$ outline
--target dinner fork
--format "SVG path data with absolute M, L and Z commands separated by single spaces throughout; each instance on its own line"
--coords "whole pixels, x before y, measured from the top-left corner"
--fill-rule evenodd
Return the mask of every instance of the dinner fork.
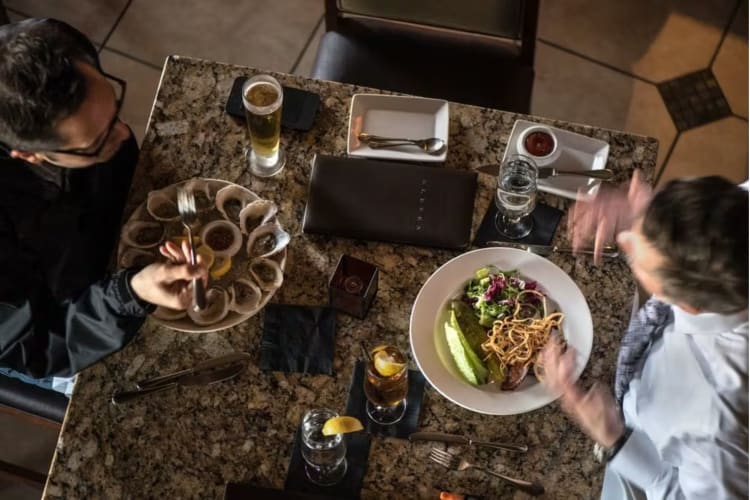
M 428 458 L 438 464 L 446 468 L 461 471 L 473 468 L 504 480 L 519 489 L 533 496 L 538 496 L 544 494 L 544 488 L 540 483 L 521 480 L 494 471 L 490 469 L 478 466 L 438 448 L 432 448 Z
M 190 249 L 190 265 L 196 266 L 196 254 L 192 232 L 191 225 L 196 219 L 196 208 L 194 195 L 192 191 L 180 188 L 177 193 L 177 204 L 182 223 L 187 230 Z M 192 283 L 193 287 L 193 295 L 194 311 L 205 309 L 206 305 L 206 301 L 205 292 L 202 280 L 198 277 L 193 279 Z

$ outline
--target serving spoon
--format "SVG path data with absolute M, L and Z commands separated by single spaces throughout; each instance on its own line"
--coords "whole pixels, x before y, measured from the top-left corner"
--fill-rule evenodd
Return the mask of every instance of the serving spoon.
M 373 149 L 382 149 L 400 146 L 413 145 L 418 147 L 428 154 L 435 155 L 440 155 L 446 150 L 446 144 L 444 140 L 436 137 L 420 139 L 398 138 L 385 137 L 373 135 L 365 133 L 360 133 L 357 138 Z

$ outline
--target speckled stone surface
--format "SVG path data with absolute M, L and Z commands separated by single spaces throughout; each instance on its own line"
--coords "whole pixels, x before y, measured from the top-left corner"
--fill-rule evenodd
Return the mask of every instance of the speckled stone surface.
M 284 172 L 270 180 L 251 177 L 241 154 L 247 142 L 245 128 L 224 113 L 224 105 L 235 76 L 257 74 L 253 69 L 172 56 L 166 63 L 131 194 L 131 209 L 145 199 L 147 191 L 195 176 L 225 179 L 247 187 L 280 205 L 279 221 L 293 234 L 283 286 L 272 300 L 276 302 L 314 305 L 327 303 L 327 282 L 342 252 L 375 263 L 381 271 L 377 298 L 365 322 L 339 314 L 334 377 L 262 372 L 258 369 L 261 314 L 229 330 L 199 334 L 181 333 L 147 322 L 136 340 L 119 353 L 83 372 L 79 377 L 54 458 L 44 499 L 194 498 L 220 499 L 227 481 L 248 481 L 264 487 L 283 487 L 295 431 L 306 409 L 326 406 L 342 412 L 359 339 L 371 344 L 392 343 L 409 353 L 409 313 L 420 287 L 435 269 L 458 253 L 397 245 L 304 235 L 300 233 L 311 163 L 314 153 L 345 155 L 350 96 L 369 89 L 278 74 L 281 83 L 313 90 L 322 96 L 315 127 L 309 133 L 284 131 L 281 139 L 288 158 Z M 505 417 L 478 415 L 454 405 L 427 387 L 421 421 L 423 429 L 462 433 L 486 440 L 504 440 L 528 443 L 530 451 L 522 456 L 502 452 L 468 451 L 467 455 L 516 476 L 541 480 L 547 488 L 547 498 L 598 498 L 604 469 L 591 456 L 592 443 L 564 416 L 556 403 L 523 415 Z M 450 473 L 425 459 L 433 443 L 412 444 L 401 440 L 374 438 L 361 498 L 436 499 L 441 488 L 493 498 L 524 498 L 523 494 L 479 472 Z M 587 299 L 594 321 L 594 347 L 582 379 L 585 384 L 612 378 L 619 337 L 629 315 L 634 285 L 624 261 L 611 261 L 597 268 L 588 259 L 557 255 L 551 259 L 574 279 Z M 444 167 L 468 169 L 500 160 L 514 122 L 520 115 L 451 103 L 449 153 Z M 248 371 L 233 381 L 206 387 L 181 388 L 116 407 L 109 402 L 112 391 L 134 387 L 135 380 L 180 369 L 233 350 L 249 351 L 255 358 Z M 647 178 L 652 178 L 658 145 L 655 139 L 564 122 L 537 119 L 542 122 L 607 141 L 611 147 L 608 165 L 624 181 L 635 166 L 643 167 Z M 481 174 L 473 225 L 475 231 L 491 199 L 493 178 Z M 569 202 L 544 194 L 545 201 L 564 209 Z M 557 230 L 557 242 L 564 241 L 564 230 Z

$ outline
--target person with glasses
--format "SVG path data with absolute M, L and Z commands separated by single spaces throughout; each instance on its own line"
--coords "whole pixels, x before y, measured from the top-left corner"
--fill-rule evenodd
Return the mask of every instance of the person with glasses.
M 157 305 L 185 310 L 190 300 L 190 279 L 200 276 L 206 280 L 205 265 L 189 266 L 186 258 L 187 248 L 162 249 L 174 259 L 137 269 L 125 269 L 108 275 L 107 270 L 118 237 L 123 212 L 139 152 L 133 133 L 118 117 L 126 92 L 126 82 L 101 70 L 96 49 L 84 35 L 66 23 L 51 19 L 31 19 L 0 27 L 0 265 L 0 373 L 32 381 L 53 376 L 69 376 L 117 351 L 134 338 L 146 316 Z

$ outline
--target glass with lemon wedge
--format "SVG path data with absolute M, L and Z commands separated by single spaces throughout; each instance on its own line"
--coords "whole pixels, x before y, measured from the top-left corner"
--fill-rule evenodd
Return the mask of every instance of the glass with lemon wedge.
M 343 437 L 344 433 L 359 431 L 363 429 L 361 422 L 354 417 L 340 416 L 331 409 L 316 409 L 307 412 L 303 418 L 301 429 L 302 444 L 301 449 L 302 456 L 305 462 L 305 471 L 309 481 L 322 486 L 328 486 L 338 483 L 343 478 L 347 471 L 346 450 L 346 443 Z
M 398 349 L 389 345 L 382 345 L 371 350 L 369 359 L 366 368 L 366 375 L 364 383 L 364 390 L 367 400 L 367 414 L 374 422 L 383 425 L 395 424 L 403 418 L 406 410 L 406 399 L 408 388 L 408 372 L 406 359 Z

